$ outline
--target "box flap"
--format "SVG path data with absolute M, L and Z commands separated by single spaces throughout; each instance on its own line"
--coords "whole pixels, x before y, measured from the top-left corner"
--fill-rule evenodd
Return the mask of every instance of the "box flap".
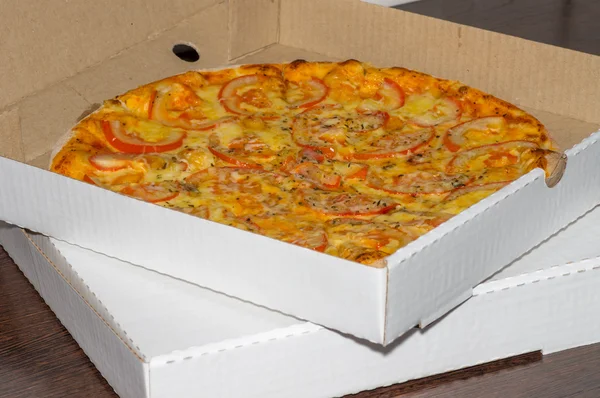
M 120 51 L 146 39 L 151 35 L 168 28 L 176 22 L 186 18 L 221 0 L 175 0 L 167 2 L 148 2 L 143 0 L 90 2 L 85 0 L 55 1 L 45 7 L 34 1 L 3 2 L 0 14 L 0 55 L 0 86 L 2 90 L 0 97 L 0 109 L 32 93 L 104 60 Z
M 230 6 L 229 27 L 231 34 L 231 40 L 229 50 L 229 58 L 233 60 L 276 43 L 279 35 L 279 0 L 256 0 L 252 1 L 240 0 L 229 0 Z
M 538 43 L 475 28 L 353 0 L 282 0 L 280 43 L 295 47 L 306 48 L 334 57 L 367 60 L 380 65 L 401 66 L 445 78 L 458 80 L 510 102 L 560 114 L 586 121 L 600 123 L 600 114 L 597 109 L 600 87 L 600 57 Z

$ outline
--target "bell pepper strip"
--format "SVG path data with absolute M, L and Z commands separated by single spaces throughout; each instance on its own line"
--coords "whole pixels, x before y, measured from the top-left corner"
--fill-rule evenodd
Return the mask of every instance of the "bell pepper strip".
M 85 174 L 83 178 L 83 181 L 89 184 L 97 186 L 101 186 L 100 185 L 97 180 L 93 177 L 92 177 L 87 174 Z

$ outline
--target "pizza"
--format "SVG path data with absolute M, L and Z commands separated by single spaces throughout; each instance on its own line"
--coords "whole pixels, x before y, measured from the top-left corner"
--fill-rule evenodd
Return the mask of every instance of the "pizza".
M 551 174 L 551 161 L 559 151 L 543 125 L 531 115 L 506 102 L 456 81 L 445 80 L 400 67 L 380 68 L 354 60 L 342 62 L 309 62 L 298 60 L 290 63 L 235 66 L 219 70 L 191 71 L 142 86 L 107 101 L 96 111 L 78 123 L 52 153 L 51 171 L 151 203 L 320 252 L 376 267 L 384 266 L 387 256 L 538 166 Z

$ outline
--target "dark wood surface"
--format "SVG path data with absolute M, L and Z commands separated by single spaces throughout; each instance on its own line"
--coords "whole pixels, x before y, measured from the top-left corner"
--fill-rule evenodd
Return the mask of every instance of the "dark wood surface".
M 74 397 L 116 398 L 116 395 L 54 315 L 18 268 L 0 246 L 0 397 L 15 398 L 41 397 L 45 398 Z M 547 398 L 570 397 L 600 397 L 600 344 L 565 351 L 542 357 L 541 353 L 536 352 L 457 371 L 352 395 L 346 398 L 447 397 L 543 397 Z
M 107 398 L 116 396 L 112 390 L 4 251 L 0 249 L 0 397 L 82 397 Z M 570 350 L 542 357 L 539 352 L 446 374 L 353 395 L 353 398 L 436 397 L 600 397 L 600 344 Z M 423 0 L 399 7 L 405 10 L 572 49 L 600 55 L 600 0 Z
M 396 7 L 403 10 L 480 28 L 588 53 L 600 55 L 600 30 L 598 20 L 600 16 L 600 0 L 422 0 Z

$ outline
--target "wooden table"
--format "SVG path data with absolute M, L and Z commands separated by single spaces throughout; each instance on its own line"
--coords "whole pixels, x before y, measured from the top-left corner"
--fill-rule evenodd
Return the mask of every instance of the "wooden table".
M 117 397 L 112 390 L 4 251 L 0 249 L 0 397 L 89 397 L 100 398 Z M 600 397 L 600 343 L 542 357 L 540 353 L 533 353 L 472 368 L 354 395 L 353 398 L 437 397 Z M 530 39 L 600 55 L 600 0 L 424 0 L 399 7 L 406 10 Z

